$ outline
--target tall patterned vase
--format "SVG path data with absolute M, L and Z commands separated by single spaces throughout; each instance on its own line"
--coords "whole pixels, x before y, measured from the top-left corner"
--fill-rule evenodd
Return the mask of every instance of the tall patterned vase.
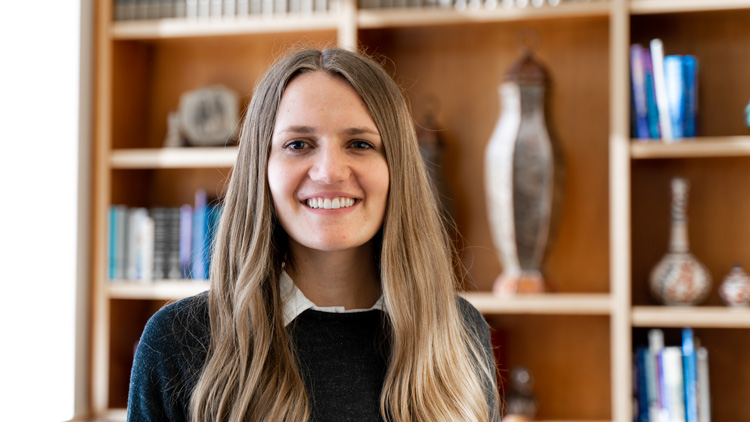
M 486 149 L 485 180 L 489 219 L 493 241 L 499 253 L 503 271 L 495 282 L 493 289 L 497 294 L 529 293 L 543 292 L 546 288 L 542 272 L 542 266 L 550 238 L 558 199 L 561 171 L 546 124 L 545 109 L 545 90 L 547 83 L 547 75 L 543 67 L 527 52 L 510 70 L 499 88 L 501 107 L 499 119 Z
M 695 305 L 703 302 L 707 297 L 711 288 L 711 277 L 705 266 L 696 259 L 689 251 L 687 220 L 687 206 L 689 190 L 689 182 L 683 178 L 674 178 L 671 182 L 671 222 L 669 250 L 653 269 L 650 276 L 650 287 L 652 295 L 660 302 L 667 305 Z

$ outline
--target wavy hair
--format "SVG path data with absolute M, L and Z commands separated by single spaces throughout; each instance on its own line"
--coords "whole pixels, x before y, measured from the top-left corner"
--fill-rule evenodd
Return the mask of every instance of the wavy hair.
M 452 248 L 442 223 L 439 206 L 433 194 L 419 151 L 408 107 L 398 86 L 375 60 L 336 47 L 323 50 L 301 50 L 278 61 L 259 82 L 242 122 L 238 157 L 230 179 L 211 264 L 209 304 L 211 338 L 208 356 L 191 398 L 190 411 L 192 422 L 309 421 L 310 406 L 291 340 L 283 321 L 283 307 L 279 281 L 286 255 L 287 236 L 275 217 L 266 175 L 270 144 L 281 98 L 290 81 L 303 72 L 323 72 L 346 80 L 362 98 L 380 133 L 390 174 L 390 191 L 376 259 L 380 264 L 381 287 L 387 311 L 385 321 L 390 343 L 387 373 L 380 400 L 381 414 L 386 421 L 486 421 L 495 416 L 487 394 L 496 396 L 494 367 L 488 367 L 475 333 L 462 321 L 455 294 L 457 283 L 451 254 Z

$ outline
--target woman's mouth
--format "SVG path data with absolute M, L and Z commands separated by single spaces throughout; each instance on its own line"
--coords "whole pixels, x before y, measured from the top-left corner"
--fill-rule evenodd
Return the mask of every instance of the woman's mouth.
M 306 200 L 307 206 L 313 209 L 334 209 L 347 208 L 352 206 L 355 204 L 356 200 L 352 198 L 343 197 L 333 198 L 324 198 L 321 197 L 317 198 L 310 198 Z

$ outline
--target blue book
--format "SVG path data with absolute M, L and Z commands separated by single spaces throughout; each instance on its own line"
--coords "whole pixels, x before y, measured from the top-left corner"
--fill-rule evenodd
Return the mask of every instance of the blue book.
M 678 55 L 665 56 L 664 62 L 665 78 L 665 83 L 667 94 L 669 117 L 673 139 L 679 139 L 684 137 L 683 132 L 684 122 L 683 124 L 684 108 L 684 86 L 682 57 Z
M 686 422 L 698 422 L 698 407 L 697 384 L 697 356 L 694 344 L 694 335 L 692 329 L 687 327 L 682 329 L 682 345 L 685 399 L 685 410 Z
M 631 70 L 631 81 L 633 96 L 632 100 L 635 113 L 634 118 L 636 131 L 634 135 L 639 139 L 649 139 L 649 134 L 647 120 L 647 104 L 646 97 L 645 78 L 643 60 L 643 46 L 636 44 L 630 46 Z
M 118 214 L 116 206 L 110 205 L 108 212 L 108 277 L 111 281 L 117 278 L 116 268 L 117 246 L 117 216 Z
M 669 105 L 665 76 L 665 62 L 663 42 L 659 38 L 651 40 L 650 44 L 651 60 L 653 69 L 654 89 L 655 97 L 659 118 L 659 124 L 661 139 L 668 142 L 673 140 L 674 138 L 671 128 Z
M 192 237 L 191 272 L 191 278 L 197 280 L 203 280 L 207 279 L 207 270 L 205 266 L 207 251 L 205 247 L 205 240 L 207 233 L 207 199 L 205 190 L 200 189 L 195 193 L 195 206 L 193 212 Z
M 643 346 L 637 348 L 636 353 L 636 383 L 635 383 L 637 395 L 637 422 L 651 422 L 649 416 L 648 382 L 647 368 L 647 362 L 651 357 L 648 348 Z
M 179 226 L 179 263 L 182 278 L 187 279 L 191 278 L 191 266 L 192 244 L 192 236 L 193 214 L 191 205 L 184 204 L 180 209 Z
M 684 88 L 684 106 L 683 133 L 684 137 L 696 137 L 696 125 L 698 108 L 697 103 L 697 95 L 698 83 L 697 79 L 698 65 L 697 57 L 690 55 L 686 55 L 682 57 Z
M 647 124 L 649 132 L 649 138 L 654 139 L 660 139 L 659 118 L 659 113 L 656 101 L 654 86 L 653 69 L 650 52 L 646 49 L 643 49 L 643 57 L 642 57 L 644 69 L 644 80 L 646 100 L 647 105 L 646 109 L 647 113 Z

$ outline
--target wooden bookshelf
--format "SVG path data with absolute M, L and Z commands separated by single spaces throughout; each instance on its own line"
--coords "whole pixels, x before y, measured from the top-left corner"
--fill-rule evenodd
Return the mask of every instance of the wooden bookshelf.
M 679 140 L 667 143 L 660 141 L 646 141 L 634 139 L 631 144 L 631 155 L 633 159 L 691 158 L 712 157 L 750 157 L 750 136 L 733 136 L 729 137 L 703 137 Z
M 238 149 L 234 147 L 192 148 L 161 148 L 114 150 L 110 156 L 110 166 L 114 169 L 154 169 L 177 168 L 211 168 L 232 167 L 236 161 Z
M 735 260 L 750 268 L 750 228 L 745 180 L 750 180 L 750 131 L 740 121 L 750 87 L 750 6 L 746 0 L 617 0 L 564 3 L 557 7 L 454 10 L 450 8 L 357 9 L 355 0 L 336 0 L 335 12 L 306 15 L 212 19 L 172 19 L 112 22 L 113 1 L 96 3 L 96 83 L 92 268 L 92 410 L 100 419 L 124 420 L 129 370 L 128 356 L 148 317 L 165 303 L 207 290 L 205 282 L 181 280 L 145 283 L 107 279 L 107 210 L 112 203 L 146 207 L 190 203 L 195 189 L 204 188 L 218 196 L 236 158 L 237 148 L 162 148 L 167 114 L 176 108 L 181 92 L 218 82 L 240 93 L 244 109 L 256 82 L 270 63 L 293 46 L 357 46 L 388 59 L 382 61 L 405 91 L 417 123 L 433 110 L 445 142 L 445 177 L 453 199 L 450 206 L 464 242 L 463 257 L 472 291 L 462 293 L 506 339 L 501 351 L 507 365 L 526 364 L 537 372 L 536 390 L 541 403 L 538 420 L 549 422 L 624 422 L 632 420 L 632 351 L 644 331 L 656 326 L 672 330 L 693 325 L 712 356 L 712 391 L 716 396 L 714 421 L 727 422 L 750 419 L 750 411 L 739 406 L 750 391 L 750 375 L 732 369 L 750 349 L 744 330 L 750 328 L 750 310 L 722 307 L 715 289 Z M 566 163 L 565 195 L 558 233 L 545 265 L 554 293 L 513 297 L 496 297 L 489 291 L 501 268 L 490 237 L 484 198 L 484 149 L 499 115 L 498 84 L 519 55 L 519 34 L 533 34 L 538 40 L 536 55 L 550 72 L 549 115 Z M 667 54 L 694 54 L 701 60 L 698 138 L 669 143 L 632 140 L 629 127 L 629 45 L 662 37 Z M 647 288 L 648 273 L 667 248 L 669 178 L 679 174 L 692 180 L 689 229 L 693 253 L 708 266 L 715 283 L 707 304 L 690 308 L 654 307 Z

